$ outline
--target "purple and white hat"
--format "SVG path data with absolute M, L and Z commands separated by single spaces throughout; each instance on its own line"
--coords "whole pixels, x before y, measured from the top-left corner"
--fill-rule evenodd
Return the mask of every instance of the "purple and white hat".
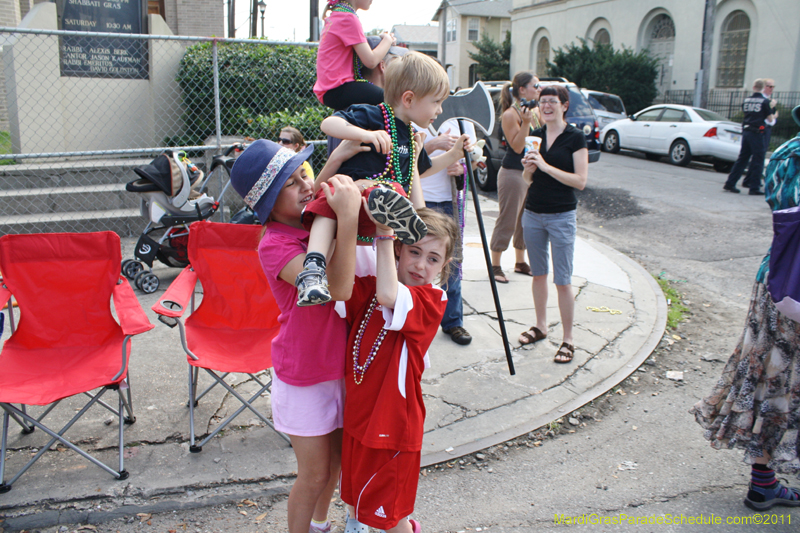
M 313 151 L 315 146 L 310 145 L 298 153 L 284 147 L 272 141 L 260 139 L 250 144 L 237 159 L 231 171 L 231 185 L 242 197 L 246 205 L 254 211 L 262 223 L 267 220 L 280 192 L 287 180 L 303 162 L 307 160 Z

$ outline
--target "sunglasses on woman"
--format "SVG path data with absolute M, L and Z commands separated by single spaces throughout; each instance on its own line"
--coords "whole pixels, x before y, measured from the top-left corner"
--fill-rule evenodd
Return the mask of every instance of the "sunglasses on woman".
M 292 140 L 290 139 L 283 138 L 279 138 L 278 141 L 278 143 L 283 145 L 294 144 Z

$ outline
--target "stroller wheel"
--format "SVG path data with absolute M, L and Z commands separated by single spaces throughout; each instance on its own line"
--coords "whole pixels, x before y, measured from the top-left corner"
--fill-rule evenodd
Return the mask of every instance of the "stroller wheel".
M 144 269 L 143 265 L 139 262 L 135 260 L 128 259 L 123 261 L 121 266 L 122 272 L 128 279 L 134 280 Z
M 135 283 L 139 289 L 143 291 L 144 293 L 149 294 L 156 292 L 158 290 L 160 283 L 158 277 L 150 272 L 142 272 L 135 277 Z

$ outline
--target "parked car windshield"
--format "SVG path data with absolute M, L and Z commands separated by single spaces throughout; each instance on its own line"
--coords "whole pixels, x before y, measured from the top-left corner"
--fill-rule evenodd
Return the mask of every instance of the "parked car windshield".
M 567 118 L 575 116 L 587 117 L 588 116 L 593 116 L 593 111 L 582 94 L 576 89 L 572 87 L 568 87 L 569 95 L 569 107 L 566 114 Z
M 588 97 L 589 104 L 595 109 L 610 112 L 612 113 L 625 114 L 625 110 L 621 100 L 617 97 L 605 94 L 595 93 L 590 93 Z
M 723 116 L 719 114 L 705 109 L 699 108 L 692 108 L 694 112 L 698 114 L 703 120 L 708 121 L 731 121 Z

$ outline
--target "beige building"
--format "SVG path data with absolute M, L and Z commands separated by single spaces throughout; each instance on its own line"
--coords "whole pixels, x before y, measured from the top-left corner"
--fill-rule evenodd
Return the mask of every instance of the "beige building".
M 397 45 L 432 56 L 436 58 L 438 54 L 439 27 L 428 25 L 394 25 L 391 31 L 395 36 L 397 40 Z
M 668 90 L 690 90 L 694 88 L 696 73 L 700 70 L 705 6 L 706 1 L 700 0 L 514 0 L 511 12 L 512 39 L 511 72 L 527 69 L 543 74 L 547 60 L 553 59 L 553 50 L 584 38 L 590 41 L 611 43 L 616 48 L 623 46 L 639 51 L 646 49 L 659 60 L 658 90 L 661 95 Z M 710 89 L 749 89 L 755 77 L 775 78 L 777 91 L 800 91 L 800 2 L 796 0 L 715 0 L 715 13 L 713 26 L 709 82 Z
M 497 42 L 502 42 L 505 38 L 506 32 L 511 31 L 511 18 L 512 0 L 443 0 L 438 7 L 432 20 L 439 22 L 438 57 L 447 70 L 452 88 L 471 86 L 476 80 L 475 67 L 476 63 L 469 57 L 468 52 L 478 52 L 474 43 L 480 39 L 483 33 L 487 33 L 490 38 Z

